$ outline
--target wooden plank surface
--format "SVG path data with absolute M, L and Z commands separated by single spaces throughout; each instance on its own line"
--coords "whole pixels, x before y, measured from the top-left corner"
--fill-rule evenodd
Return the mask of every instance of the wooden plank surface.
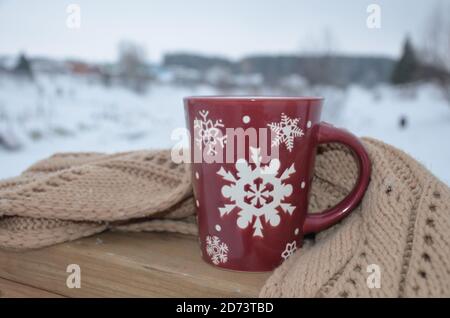
M 163 233 L 113 233 L 109 232 L 95 236 L 34 251 L 18 252 L 0 251 L 0 277 L 10 281 L 70 297 L 256 297 L 270 273 L 245 273 L 221 270 L 207 264 L 201 260 L 197 239 L 189 236 Z M 66 270 L 69 264 L 78 264 L 81 269 L 81 288 L 70 289 L 66 285 L 68 274 Z
M 0 298 L 55 298 L 59 298 L 63 296 L 56 294 L 40 289 L 21 284 L 0 278 Z

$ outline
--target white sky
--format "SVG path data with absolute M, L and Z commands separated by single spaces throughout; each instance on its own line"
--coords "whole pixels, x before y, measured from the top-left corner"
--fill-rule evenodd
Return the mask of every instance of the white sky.
M 226 56 L 236 58 L 255 53 L 296 53 L 323 48 L 324 31 L 329 29 L 333 36 L 333 47 L 341 53 L 374 54 L 395 56 L 399 54 L 403 39 L 408 32 L 417 41 L 421 40 L 424 21 L 437 3 L 444 0 L 307 0 L 150 0 L 144 1 L 66 0 L 0 0 L 0 54 L 16 54 L 21 51 L 34 55 L 45 55 L 60 58 L 72 57 L 90 60 L 114 60 L 117 55 L 117 44 L 124 39 L 132 40 L 144 46 L 150 59 L 156 62 L 165 52 L 184 51 Z M 72 2 L 81 6 L 81 29 L 66 28 L 66 6 Z M 367 6 L 373 2 L 381 6 L 381 29 L 367 29 Z

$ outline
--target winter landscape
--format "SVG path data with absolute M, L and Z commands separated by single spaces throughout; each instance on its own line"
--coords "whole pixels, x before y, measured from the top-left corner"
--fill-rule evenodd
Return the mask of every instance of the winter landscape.
M 182 98 L 189 95 L 229 94 L 240 95 L 317 95 L 325 97 L 323 120 L 347 129 L 359 136 L 376 138 L 400 148 L 421 162 L 444 182 L 450 185 L 450 54 L 450 23 L 448 5 L 437 0 L 426 3 L 418 1 L 410 8 L 411 19 L 398 19 L 409 5 L 408 1 L 387 2 L 375 7 L 356 1 L 347 3 L 302 1 L 266 2 L 256 1 L 212 2 L 204 0 L 195 3 L 138 1 L 130 7 L 104 1 L 62 5 L 57 1 L 34 2 L 0 1 L 0 149 L 0 179 L 18 175 L 31 164 L 56 152 L 76 152 L 81 151 L 112 152 L 146 148 L 169 148 L 177 142 L 170 137 L 175 129 L 185 127 Z M 174 6 L 193 15 L 174 13 Z M 122 14 L 129 9 L 130 15 Z
M 35 161 L 57 152 L 72 151 L 86 151 L 109 152 L 148 148 L 163 148 L 172 146 L 176 141 L 171 139 L 173 129 L 185 127 L 182 100 L 184 96 L 196 94 L 210 94 L 223 93 L 215 87 L 203 84 L 195 87 L 182 86 L 162 81 L 149 84 L 145 91 L 139 93 L 121 86 L 106 86 L 101 82 L 92 78 L 61 75 L 36 74 L 33 80 L 3 76 L 0 81 L 0 178 L 12 177 L 18 174 Z M 348 129 L 359 136 L 368 136 L 379 139 L 396 146 L 416 158 L 446 183 L 450 185 L 450 150 L 448 138 L 450 134 L 450 106 L 438 88 L 432 84 L 423 83 L 395 88 L 384 83 L 370 88 L 353 85 L 343 89 L 324 86 L 309 89 L 314 93 L 325 96 L 324 120 Z M 298 91 L 302 93 L 309 90 L 298 80 Z M 247 92 L 238 90 L 232 93 L 242 94 Z

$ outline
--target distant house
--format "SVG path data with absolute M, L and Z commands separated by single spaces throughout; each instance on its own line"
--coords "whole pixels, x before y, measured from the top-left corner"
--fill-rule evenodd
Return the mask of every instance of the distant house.
M 72 74 L 79 75 L 101 75 L 101 70 L 98 66 L 78 61 L 67 61 L 66 64 L 68 69 Z
M 8 74 L 9 72 L 9 70 L 4 67 L 5 66 L 0 65 L 0 75 L 4 74 Z
M 209 57 L 201 55 L 179 53 L 181 54 L 168 54 L 164 56 L 163 65 L 171 69 L 177 68 L 195 70 L 202 74 L 202 80 L 214 83 L 218 81 L 223 84 L 225 79 L 229 82 L 229 77 L 244 76 L 249 76 L 254 80 L 270 85 L 285 85 L 286 78 L 299 77 L 311 84 L 332 84 L 344 86 L 355 83 L 370 85 L 380 82 L 388 82 L 396 60 L 387 57 L 367 56 L 349 56 L 341 55 L 319 56 L 279 55 L 262 55 L 250 56 L 234 61 L 219 57 Z
M 172 66 L 174 67 L 169 67 L 169 68 L 173 82 L 177 83 L 178 84 L 197 84 L 202 82 L 202 76 L 201 72 L 195 69 L 186 67 Z
M 9 71 L 13 69 L 17 63 L 17 58 L 12 56 L 0 56 L 0 69 L 2 69 L 4 71 Z
M 416 77 L 418 80 L 429 81 L 435 81 L 443 84 L 450 83 L 450 73 L 445 70 L 446 69 L 440 68 L 432 65 L 422 64 L 424 65 L 420 65 L 416 73 Z
M 65 63 L 66 62 L 51 59 L 38 57 L 39 58 L 32 58 L 31 60 L 32 68 L 35 73 L 50 74 L 65 74 L 69 72 L 69 70 Z

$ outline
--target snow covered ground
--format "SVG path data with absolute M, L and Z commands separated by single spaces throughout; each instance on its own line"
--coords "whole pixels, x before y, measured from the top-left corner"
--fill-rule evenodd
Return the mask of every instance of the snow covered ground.
M 339 125 L 344 126 L 359 136 L 368 136 L 376 138 L 395 146 L 405 151 L 423 164 L 444 182 L 450 185 L 450 105 L 445 102 L 435 87 L 428 85 L 422 85 L 418 90 L 409 92 L 402 91 L 387 87 L 382 88 L 377 92 L 370 93 L 355 87 L 350 89 L 347 100 L 341 116 L 337 121 Z M 401 130 L 399 123 L 401 116 L 406 119 L 406 127 Z
M 169 147 L 174 144 L 170 137 L 174 128 L 184 127 L 184 116 L 181 97 L 196 94 L 211 94 L 218 93 L 211 87 L 186 88 L 165 84 L 153 84 L 147 92 L 141 95 L 117 86 L 106 87 L 98 82 L 84 78 L 52 77 L 41 76 L 34 82 L 19 81 L 0 76 L 0 136 L 7 136 L 11 145 L 20 145 L 19 149 L 12 151 L 0 147 L 0 178 L 10 177 L 18 174 L 35 161 L 60 151 L 90 151 L 111 152 L 145 148 L 158 148 Z M 446 183 L 450 185 L 450 148 L 448 139 L 450 135 L 450 107 L 440 96 L 437 89 L 430 85 L 422 85 L 416 88 L 400 89 L 384 86 L 369 90 L 354 86 L 344 92 L 327 89 L 321 91 L 327 97 L 324 119 L 337 125 L 344 127 L 358 135 L 375 137 L 400 148 L 419 160 Z M 406 118 L 406 127 L 401 129 L 399 123 L 401 117 Z

